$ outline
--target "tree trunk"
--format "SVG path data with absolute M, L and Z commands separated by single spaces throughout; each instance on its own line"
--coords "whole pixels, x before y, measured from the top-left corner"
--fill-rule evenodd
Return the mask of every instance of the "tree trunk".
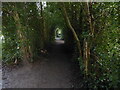
M 46 35 L 45 22 L 44 18 L 43 7 L 42 2 L 40 2 L 41 12 L 41 19 L 42 23 L 41 24 L 42 30 L 41 31 L 43 32 L 41 32 L 43 35 L 42 39 L 43 43 L 42 41 L 43 44 L 43 48 L 44 46 L 44 45 L 46 42 L 46 37 L 47 39 Z
M 90 11 L 90 6 L 91 8 L 89 1 L 88 3 L 87 1 L 86 6 L 88 17 L 90 28 L 90 35 L 93 36 L 94 36 L 94 31 L 92 18 L 93 17 Z M 91 5 L 92 5 L 92 4 L 91 3 Z
M 22 42 L 21 44 L 22 44 L 20 48 L 20 51 L 22 53 L 22 59 L 23 59 L 23 62 L 24 64 L 28 64 L 29 62 L 28 62 L 29 57 L 31 57 L 31 55 L 29 55 L 29 52 L 30 51 L 27 46 L 23 46 L 27 44 L 23 44 L 23 42 L 25 42 L 26 39 L 26 37 L 24 36 L 24 33 L 22 32 L 23 26 L 21 25 L 21 23 L 20 23 L 20 19 L 18 14 L 17 11 L 14 11 L 13 18 L 16 24 L 16 28 L 17 28 L 17 35 L 18 35 L 18 40 L 21 40 L 20 42 Z M 29 55 L 29 56 L 28 56 Z
M 90 64 L 90 48 L 92 44 L 93 43 L 89 43 L 92 42 L 94 35 L 94 29 L 92 19 L 92 15 L 90 9 L 89 2 L 86 2 L 86 7 L 85 7 L 86 9 L 86 13 L 88 18 L 89 26 L 90 33 L 89 34 L 90 36 L 86 38 L 88 39 L 85 39 L 84 44 L 85 42 L 84 47 L 85 45 L 84 50 L 84 57 L 85 67 L 85 71 L 86 75 L 88 75 Z M 90 42 L 90 40 L 91 40 L 91 41 Z
M 71 24 L 69 19 L 67 13 L 64 3 L 62 3 L 62 8 L 64 16 L 65 19 L 68 26 L 73 34 L 76 41 L 78 50 L 79 52 L 79 56 L 82 56 L 81 47 L 80 41 L 74 29 Z
M 88 41 L 85 37 L 84 42 L 84 51 L 82 52 L 84 52 L 83 56 L 84 54 L 84 59 L 85 71 L 86 77 L 88 75 L 89 69 L 89 64 L 90 54 L 90 50 Z

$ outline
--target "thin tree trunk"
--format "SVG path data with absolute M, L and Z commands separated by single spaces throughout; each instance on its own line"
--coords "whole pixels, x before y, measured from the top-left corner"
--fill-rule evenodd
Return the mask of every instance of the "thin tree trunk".
M 41 24 L 42 30 L 41 31 L 43 32 L 41 32 L 43 36 L 42 39 L 43 43 L 42 41 L 43 45 L 42 44 L 43 48 L 46 40 L 46 36 L 45 25 L 44 15 L 43 11 L 43 7 L 42 2 L 40 2 L 41 12 L 41 19 L 42 23 Z
M 90 54 L 90 50 L 88 40 L 87 41 L 85 37 L 84 42 L 84 52 L 83 56 L 84 54 L 84 59 L 85 71 L 86 77 L 88 75 L 89 69 L 89 64 Z
M 88 75 L 89 69 L 90 64 L 89 66 L 90 62 L 90 48 L 92 44 L 91 42 L 90 44 L 90 39 L 92 43 L 92 41 L 94 36 L 94 29 L 92 19 L 92 15 L 90 11 L 89 1 L 88 3 L 87 1 L 86 5 L 85 9 L 86 8 L 88 18 L 89 26 L 90 33 L 88 34 L 91 36 L 86 38 L 88 39 L 85 39 L 85 45 L 84 49 L 85 47 L 84 55 L 85 59 L 84 57 L 85 67 L 85 71 L 86 75 Z
M 86 4 L 88 17 L 90 27 L 90 31 L 91 31 L 90 33 L 93 37 L 94 35 L 94 30 L 93 26 L 92 17 L 93 17 L 90 11 L 90 3 L 88 1 Z
M 15 10 L 13 16 L 15 23 L 16 21 L 16 26 L 17 30 L 18 40 L 21 40 L 22 43 L 25 42 L 26 38 L 23 33 L 22 30 L 23 28 L 20 22 L 20 19 L 18 14 Z M 29 58 L 27 57 L 31 57 L 27 55 L 29 55 L 29 50 L 27 50 L 28 47 L 23 46 L 26 44 L 22 45 L 21 44 L 20 50 L 22 54 L 23 63 L 26 64 L 30 63 L 28 61 Z
M 79 56 L 82 56 L 81 48 L 80 41 L 74 29 L 71 24 L 69 19 L 67 13 L 64 3 L 62 3 L 62 8 L 64 16 L 65 19 L 68 26 L 72 32 L 77 43 L 77 47 L 79 52 Z

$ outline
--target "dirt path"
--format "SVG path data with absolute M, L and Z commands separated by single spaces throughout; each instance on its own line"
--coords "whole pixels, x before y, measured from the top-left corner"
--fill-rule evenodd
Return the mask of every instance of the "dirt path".
M 23 66 L 24 67 L 19 67 L 10 71 L 6 70 L 5 71 L 3 79 L 3 88 L 71 88 L 72 85 L 71 80 L 72 76 L 71 65 L 70 59 L 64 51 L 63 45 L 63 41 L 61 40 L 57 40 L 55 46 L 54 44 L 51 48 L 51 52 L 49 54 L 48 58 L 42 58 L 31 65 Z

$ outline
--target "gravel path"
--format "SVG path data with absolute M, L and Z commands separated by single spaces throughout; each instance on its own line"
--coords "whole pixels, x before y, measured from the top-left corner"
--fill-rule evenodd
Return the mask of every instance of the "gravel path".
M 72 64 L 69 57 L 68 56 L 64 50 L 65 49 L 63 43 L 65 42 L 61 40 L 57 40 L 55 44 L 55 45 L 52 46 L 47 58 L 42 58 L 41 56 L 41 59 L 30 65 L 22 66 L 23 67 L 18 67 L 14 69 L 10 70 L 5 69 L 3 75 L 3 88 L 71 88 L 72 84 L 71 80 L 72 76 L 71 66 Z

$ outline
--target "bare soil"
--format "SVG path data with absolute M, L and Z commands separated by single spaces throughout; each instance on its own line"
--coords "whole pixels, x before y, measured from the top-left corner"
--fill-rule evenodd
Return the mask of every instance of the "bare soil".
M 71 67 L 72 69 L 72 66 L 71 57 L 65 52 L 64 41 L 60 40 L 57 40 L 55 44 L 50 47 L 51 51 L 48 53 L 48 57 L 39 57 L 41 58 L 33 63 L 27 65 L 21 66 L 16 67 L 12 69 L 4 69 L 3 67 L 3 88 L 70 88 L 72 87 L 72 83 L 73 73 Z

